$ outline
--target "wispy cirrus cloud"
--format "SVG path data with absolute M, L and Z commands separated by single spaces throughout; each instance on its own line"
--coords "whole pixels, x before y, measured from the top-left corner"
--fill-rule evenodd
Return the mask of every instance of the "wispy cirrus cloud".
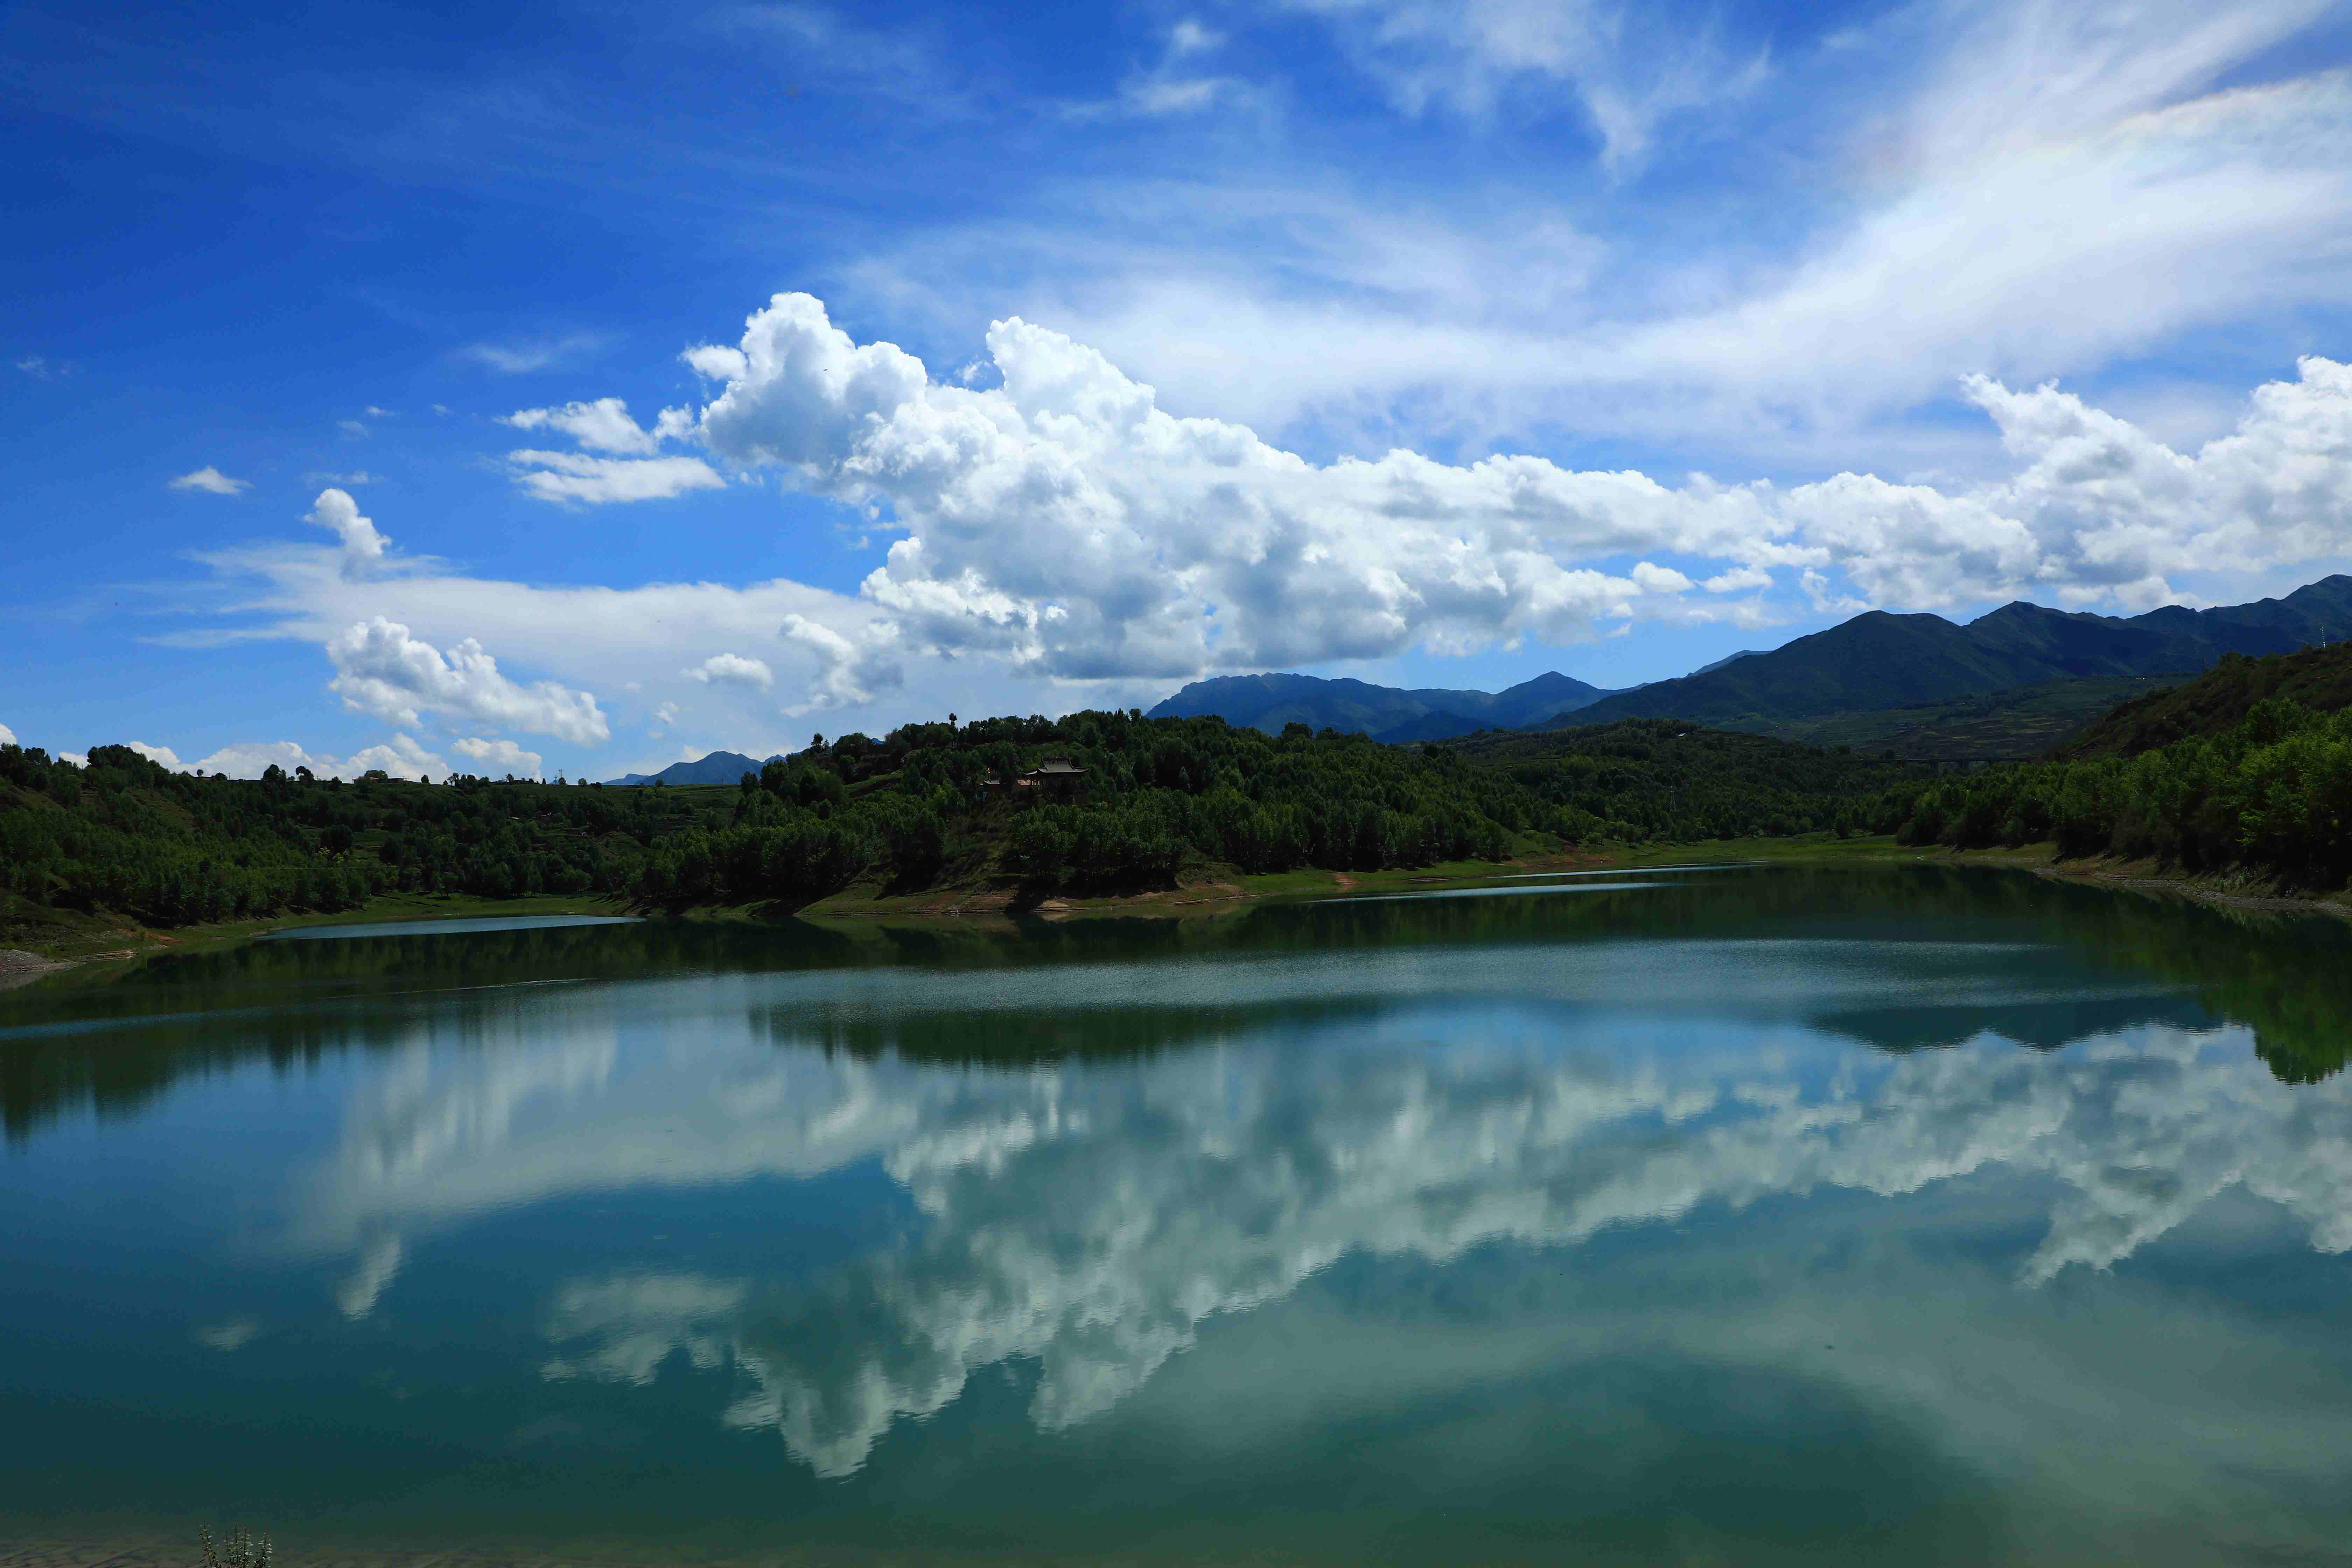
M 1674 115 L 1748 95 L 1760 86 L 1768 68 L 1769 50 L 1761 47 L 1738 47 L 1723 41 L 1712 17 L 1669 6 L 1630 8 L 1592 0 L 1472 0 L 1463 5 L 1432 5 L 1426 0 L 1291 0 L 1291 8 L 1323 20 L 1343 49 L 1404 113 L 1419 115 L 1441 109 L 1478 120 L 1494 116 L 1515 91 L 1546 95 L 1564 88 L 1579 102 L 1599 138 L 1604 164 L 1620 169 L 1648 151 L 1663 122 Z
M 518 468 L 517 482 L 540 500 L 595 505 L 673 498 L 697 490 L 724 488 L 725 480 L 702 459 L 685 456 L 626 458 L 522 448 L 509 455 Z
M 1015 310 L 1100 349 L 1177 409 L 1213 413 L 1347 451 L 1399 444 L 1629 443 L 1715 472 L 1734 462 L 1785 472 L 1864 465 L 1884 472 L 1987 466 L 1995 453 L 1953 420 L 1952 390 L 1969 373 L 2021 383 L 2098 373 L 2195 333 L 2352 305 L 2345 270 L 2323 264 L 2352 240 L 2352 82 L 2287 52 L 2328 10 L 2319 0 L 2282 0 L 2217 10 L 2172 0 L 2118 9 L 2035 0 L 1868 12 L 1837 37 L 1778 47 L 1757 79 L 1758 49 L 1678 10 L 1318 0 L 1305 6 L 1416 126 L 1450 116 L 1495 124 L 1458 131 L 1496 153 L 1450 187 L 1297 151 L 1286 131 L 1232 139 L 1184 169 L 1047 179 L 1020 213 L 934 226 L 863 256 L 843 277 L 858 301 L 971 331 Z M 1707 84 L 1626 133 L 1643 149 L 1610 177 L 1537 143 L 1566 103 L 1583 103 L 1579 50 L 1603 35 L 1638 45 L 1598 68 L 1622 71 L 1654 49 L 1662 78 Z M 2277 365 L 2317 342 L 2270 335 Z
M 567 368 L 608 345 L 612 340 L 608 333 L 577 331 L 552 336 L 477 342 L 460 350 L 463 358 L 501 374 L 518 375 Z

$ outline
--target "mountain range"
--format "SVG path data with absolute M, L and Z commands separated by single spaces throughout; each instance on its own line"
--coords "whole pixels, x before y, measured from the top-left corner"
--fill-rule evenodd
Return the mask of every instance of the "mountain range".
M 2195 611 L 2172 605 L 2126 618 L 2063 611 L 2018 601 L 1962 625 L 1931 614 L 1870 612 L 1771 650 L 1742 650 L 1682 677 L 1612 691 L 1551 671 L 1503 690 L 1389 688 L 1360 680 L 1282 673 L 1221 677 L 1190 683 L 1150 710 L 1150 718 L 1213 716 L 1274 734 L 1293 721 L 1398 742 L 1446 739 L 1486 730 L 1557 729 L 1656 716 L 1826 745 L 1847 744 L 1906 755 L 2032 755 L 2076 733 L 2124 699 L 2212 668 L 2225 654 L 2271 655 L 2352 639 L 2352 577 L 2337 574 L 2278 598 Z M 614 784 L 731 785 L 763 760 L 723 750 L 647 774 L 625 774 Z
M 726 751 L 717 751 L 693 761 L 674 763 L 655 773 L 629 773 L 605 783 L 614 785 L 650 784 L 657 782 L 668 786 L 737 784 L 744 772 L 758 773 L 763 765 L 763 760 Z
M 1552 671 L 1497 693 L 1465 689 L 1387 688 L 1351 679 L 1330 679 L 1288 673 L 1214 678 L 1191 683 L 1150 710 L 1150 718 L 1218 716 L 1234 725 L 1277 734 L 1289 722 L 1363 733 L 1391 742 L 1445 738 L 1478 730 L 1534 727 L 1611 696 L 1607 690 Z
M 2352 576 L 2336 574 L 2275 599 L 2197 611 L 2172 605 L 2131 617 L 2105 616 L 2015 602 L 1963 625 L 1932 615 L 1870 612 L 1769 651 L 1743 651 L 1683 677 L 1611 692 L 1553 672 L 1497 693 L 1391 688 L 1291 674 L 1227 677 L 1191 683 L 1152 710 L 1151 716 L 1218 714 L 1233 723 L 1276 732 L 1288 721 L 1360 731 L 1388 742 L 1443 739 L 1484 729 L 1559 728 L 1640 717 L 1678 717 L 1717 728 L 1862 744 L 1910 729 L 2030 706 L 2040 718 L 2029 730 L 2036 752 L 2156 678 L 2193 676 L 2231 652 L 2262 656 L 2352 638 Z M 1832 714 L 1857 721 L 1830 725 Z
M 1716 727 L 1757 728 L 1836 712 L 1886 710 L 2065 679 L 2194 674 L 2230 652 L 2265 656 L 2352 637 L 2352 578 L 2339 574 L 2273 600 L 2196 611 L 2172 605 L 2133 617 L 2103 616 L 2013 602 L 1963 626 L 1929 614 L 1864 613 L 1830 629 L 1694 674 L 1621 691 L 1547 723 L 1597 723 L 1632 717 L 1675 717 Z

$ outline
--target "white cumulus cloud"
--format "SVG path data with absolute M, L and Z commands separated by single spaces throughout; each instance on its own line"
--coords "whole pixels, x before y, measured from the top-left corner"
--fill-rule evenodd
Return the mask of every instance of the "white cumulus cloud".
M 509 773 L 527 778 L 539 778 L 543 774 L 543 760 L 541 753 L 524 749 L 512 741 L 464 738 L 451 742 L 452 749 L 479 764 L 483 773 L 490 776 L 502 776 Z
M 543 679 L 525 686 L 499 672 L 494 658 L 470 637 L 445 651 L 411 636 L 409 627 L 379 616 L 353 625 L 326 646 L 338 672 L 331 686 L 350 708 L 404 725 L 418 724 L 422 711 L 436 711 L 581 743 L 607 740 L 609 727 L 593 695 Z
M 182 762 L 173 748 L 135 741 L 126 742 L 129 749 L 170 770 L 205 774 L 217 773 L 238 779 L 257 779 L 273 764 L 290 773 L 306 767 L 317 777 L 356 778 L 371 769 L 381 769 L 397 777 L 422 779 L 442 775 L 449 771 L 443 759 L 406 734 L 396 734 L 384 743 L 364 749 L 344 759 L 310 750 L 292 741 L 236 742 L 219 748 L 192 763 Z
M 1061 678 L 1191 677 L 1209 668 L 1266 668 L 1393 655 L 1414 646 L 1452 653 L 1531 635 L 1554 643 L 1581 640 L 1610 620 L 1733 614 L 1672 565 L 1610 563 L 1665 552 L 1716 563 L 1705 589 L 1738 592 L 1786 571 L 1820 604 L 1927 608 L 2033 593 L 2141 606 L 2176 597 L 2166 574 L 2323 559 L 2352 547 L 2352 368 L 2308 357 L 2296 381 L 2262 387 L 2235 435 L 2185 455 L 2050 386 L 2021 394 L 1980 377 L 1964 384 L 2025 467 L 2007 480 L 1957 490 L 1849 473 L 1794 487 L 1695 479 L 1672 489 L 1638 471 L 1574 471 L 1531 455 L 1448 465 L 1406 450 L 1318 466 L 1229 422 L 1174 416 L 1093 349 L 1016 319 L 995 323 L 987 341 L 1003 384 L 984 390 L 931 381 L 921 361 L 889 342 L 855 343 L 808 295 L 780 295 L 750 320 L 740 346 L 689 356 L 727 385 L 701 414 L 703 439 L 729 461 L 787 468 L 803 485 L 849 502 L 887 504 L 907 531 L 862 590 L 911 648 L 986 655 Z M 826 675 L 852 668 L 851 654 L 808 635 Z
M 752 687 L 764 690 L 773 686 L 773 674 L 769 666 L 760 659 L 727 652 L 711 657 L 694 668 L 682 672 L 686 678 L 700 684 L 730 684 Z
M 659 454 L 662 444 L 691 434 L 694 417 L 688 409 L 663 409 L 651 430 L 638 425 L 617 396 L 520 411 L 505 416 L 502 422 L 520 429 L 555 431 L 570 437 L 583 451 L 563 452 L 528 448 L 509 453 L 517 482 L 537 500 L 592 504 L 672 498 L 696 489 L 723 488 L 722 478 L 699 458 Z
M 207 466 L 169 480 L 169 489 L 230 496 L 240 494 L 250 488 L 250 482 L 227 476 L 212 465 Z
M 12 745 L 19 743 L 14 731 L 5 724 L 0 724 L 0 745 Z
M 436 659 L 484 626 L 557 690 L 628 692 L 632 724 L 687 708 L 712 647 L 756 651 L 786 714 L 847 710 L 866 729 L 931 712 L 1150 702 L 1172 682 L 1231 668 L 1296 668 L 1423 648 L 1446 654 L 1530 638 L 1559 647 L 1654 620 L 1756 623 L 1870 607 L 1954 610 L 2010 597 L 2131 609 L 2179 599 L 2210 574 L 2276 575 L 2352 555 L 2352 367 L 2316 356 L 2249 396 L 2235 431 L 2179 448 L 2065 389 L 1976 377 L 1955 383 L 2004 444 L 2004 471 L 1975 483 L 1904 481 L 1851 470 L 1803 484 L 1573 469 L 1528 454 L 1448 464 L 1409 450 L 1318 464 L 1230 421 L 1170 415 L 1152 391 L 1080 342 L 1015 320 L 991 329 L 986 374 L 941 383 L 895 344 L 854 342 L 809 296 L 782 295 L 751 319 L 740 343 L 688 352 L 713 394 L 687 437 L 726 465 L 767 468 L 904 533 L 854 595 L 789 581 L 556 587 L 475 577 L 430 558 L 394 554 L 340 490 L 312 510 L 339 548 L 272 545 L 204 556 L 235 587 L 216 606 L 268 617 L 259 625 L 167 635 L 188 647 L 272 635 L 343 645 L 337 689 L 362 710 L 406 727 L 436 710 L 467 716 L 467 731 L 595 731 L 604 715 L 557 720 L 531 694 L 420 700 L 471 676 L 361 670 L 353 624 L 390 622 Z M 595 475 L 698 458 L 615 458 L 583 452 L 550 454 Z
M 320 492 L 304 521 L 337 534 L 347 570 L 357 570 L 382 560 L 389 541 L 376 530 L 371 519 L 361 514 L 354 500 L 345 489 L 329 487 Z
M 869 702 L 877 692 L 897 688 L 903 681 L 903 671 L 889 651 L 892 640 L 887 625 L 876 624 L 845 631 L 795 613 L 786 616 L 780 628 L 782 637 L 813 655 L 816 666 L 806 700 L 785 709 L 792 716 Z
M 223 747 L 205 757 L 195 764 L 199 772 L 225 773 L 233 778 L 257 779 L 271 765 L 278 766 L 290 775 L 299 768 L 309 767 L 317 777 L 340 776 L 340 765 L 332 756 L 313 752 L 289 740 L 271 742 L 240 742 Z
M 421 781 L 447 774 L 451 771 L 446 761 L 405 733 L 395 733 L 387 743 L 360 751 L 344 761 L 336 770 L 338 777 L 356 778 L 369 771 L 381 770 L 394 777 Z

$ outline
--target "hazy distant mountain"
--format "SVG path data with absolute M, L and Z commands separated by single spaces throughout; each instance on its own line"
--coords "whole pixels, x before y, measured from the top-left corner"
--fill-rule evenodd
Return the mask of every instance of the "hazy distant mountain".
M 1330 679 L 1285 673 L 1217 678 L 1191 683 L 1149 711 L 1150 717 L 1222 716 L 1229 724 L 1278 733 L 1289 722 L 1363 733 L 1389 742 L 1441 739 L 1486 728 L 1521 728 L 1582 707 L 1608 695 L 1605 690 L 1552 671 L 1497 693 L 1475 690 L 1392 689 L 1349 679 Z
M 2267 655 L 2352 637 L 2352 578 L 2339 574 L 2281 598 L 2196 612 L 2174 606 L 2127 618 L 2062 612 L 2018 601 L 1961 626 L 1934 615 L 1865 614 L 1767 653 L 1753 654 L 1684 677 L 1620 692 L 1557 715 L 1549 727 L 1605 722 L 1638 716 L 1679 717 L 1709 724 L 1748 727 L 1843 711 L 1883 710 L 2070 678 L 2195 673 L 2210 666 L 2225 652 Z
M 606 783 L 616 785 L 646 784 L 658 781 L 668 786 L 736 784 L 744 772 L 758 773 L 763 764 L 761 759 L 725 751 L 715 751 L 693 762 L 679 762 L 652 774 L 631 773 Z

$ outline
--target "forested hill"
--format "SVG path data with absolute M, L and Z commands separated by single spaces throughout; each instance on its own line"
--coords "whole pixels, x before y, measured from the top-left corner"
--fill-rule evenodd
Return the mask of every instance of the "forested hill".
M 641 872 L 647 846 L 706 818 L 723 822 L 734 792 L 596 788 L 464 778 L 434 786 L 372 775 L 352 783 L 289 776 L 275 768 L 261 781 L 239 781 L 169 772 L 125 746 L 94 747 L 86 767 L 50 758 L 42 750 L 0 745 L 0 914 L 19 924 L 46 909 L 119 912 L 159 926 L 272 916 L 286 911 L 349 910 L 384 891 L 451 891 L 496 898 L 539 892 L 581 893 L 625 891 Z
M 1920 767 L 1748 734 L 1708 730 L 1674 720 L 1642 719 L 1559 731 L 1481 733 L 1451 743 L 1471 764 L 1493 769 L 1564 809 L 1591 816 L 1576 826 L 1587 837 L 1628 841 L 1679 841 L 1833 830 L 1841 835 L 1891 828 L 1927 774 Z
M 1293 723 L 1276 737 L 1215 720 L 1085 712 L 1066 717 L 907 727 L 877 742 L 855 735 L 767 766 L 724 831 L 688 834 L 656 846 L 636 895 L 653 904 L 803 902 L 858 884 L 881 891 L 1017 885 L 1034 895 L 1167 886 L 1188 868 L 1255 872 L 1373 869 L 1485 858 L 1576 843 L 1821 829 L 1899 816 L 1920 776 L 1917 769 L 1744 736 L 1727 740 L 1798 760 L 1742 778 L 1735 766 L 1699 776 L 1675 739 L 1687 725 L 1624 725 L 1620 746 L 1591 742 L 1595 766 L 1545 754 L 1557 737 L 1496 763 L 1439 743 L 1402 747 Z M 1045 789 L 989 788 L 1053 756 L 1086 770 L 1064 799 Z
M 2196 679 L 2126 702 L 2057 751 L 2061 758 L 2131 757 L 2194 736 L 2219 734 L 2242 725 L 2260 701 L 2281 698 L 2314 712 L 2335 712 L 2352 705 L 2352 643 L 2340 643 L 2258 659 L 2231 655 Z
M 1704 724 L 1752 728 L 1826 714 L 1897 709 L 1971 693 L 2025 687 L 2067 678 L 2189 674 L 2208 668 L 2225 654 L 2267 655 L 2352 638 L 2352 577 L 2338 574 L 2277 599 L 2200 611 L 2170 606 L 2127 619 L 2063 612 L 2020 602 L 1960 626 L 1934 615 L 1865 614 L 1767 653 L 1753 654 L 1706 671 L 1614 694 L 1554 721 L 1560 726 L 1579 726 L 1633 716 L 1672 716 Z
M 16 745 L 0 747 L 0 927 L 37 925 L 44 910 L 111 911 L 159 926 L 352 908 L 379 893 L 603 894 L 648 907 L 764 903 L 787 910 L 854 887 L 878 893 L 1017 888 L 1032 895 L 1167 887 L 1187 873 L 1371 869 L 1502 857 L 1574 843 L 1805 831 L 1899 817 L 1920 774 L 1906 767 L 1746 736 L 1698 737 L 1678 722 L 1638 721 L 1590 736 L 1527 736 L 1517 750 L 1399 747 L 1295 724 L 1276 737 L 1209 720 L 1092 713 L 905 727 L 878 741 L 851 734 L 742 775 L 734 787 L 560 785 L 464 778 L 435 785 L 383 778 L 226 780 L 168 772 L 124 746 L 94 749 L 85 768 Z M 1086 770 L 1065 785 L 1005 785 L 1049 757 Z
M 1938 781 L 1920 789 L 1895 830 L 1905 842 L 1968 847 L 2053 842 L 2061 857 L 2118 856 L 2209 876 L 2250 876 L 2299 891 L 2330 892 L 2352 886 L 2352 708 L 2320 713 L 2284 695 L 2256 695 L 2261 680 L 2254 671 L 2232 669 L 2172 709 L 2120 719 L 2100 742 L 2105 753 L 2023 765 Z M 2177 730 L 2189 731 L 2167 742 L 2124 754 L 2144 741 Z M 2222 722 L 2241 699 L 2251 699 L 2237 723 Z

